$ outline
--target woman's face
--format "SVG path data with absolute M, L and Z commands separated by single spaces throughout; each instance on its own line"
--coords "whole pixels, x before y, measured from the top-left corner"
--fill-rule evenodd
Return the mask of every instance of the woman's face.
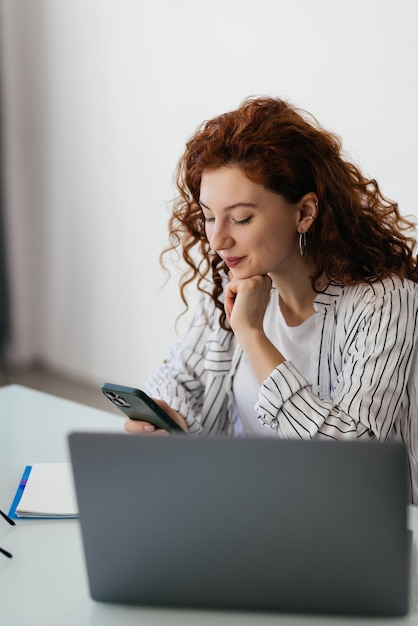
M 262 186 L 249 180 L 238 166 L 227 166 L 216 169 L 204 171 L 201 181 L 200 202 L 205 221 L 206 236 L 212 250 L 216 251 L 233 273 L 235 280 L 261 274 L 282 275 L 302 259 L 299 252 L 297 226 L 301 219 L 301 212 L 299 204 L 293 205 L 286 202 L 282 196 L 266 189 Z

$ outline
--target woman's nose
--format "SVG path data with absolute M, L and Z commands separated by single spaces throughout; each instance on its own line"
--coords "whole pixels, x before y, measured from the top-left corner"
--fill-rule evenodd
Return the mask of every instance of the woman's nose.
M 219 224 L 220 225 L 213 225 L 210 233 L 208 239 L 211 249 L 217 252 L 230 248 L 233 244 L 234 241 L 227 229 L 223 226 Z

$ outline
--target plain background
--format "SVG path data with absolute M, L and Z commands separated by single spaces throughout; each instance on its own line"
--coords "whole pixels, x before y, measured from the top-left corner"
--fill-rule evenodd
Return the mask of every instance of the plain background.
M 107 380 L 140 387 L 167 353 L 169 345 L 185 330 L 185 317 L 175 330 L 175 319 L 184 308 L 178 295 L 178 271 L 175 267 L 167 286 L 157 258 L 167 242 L 167 221 L 174 192 L 173 172 L 186 140 L 203 120 L 238 106 L 247 95 L 278 95 L 313 113 L 325 127 L 342 136 L 344 149 L 368 176 L 377 178 L 384 194 L 398 201 L 402 214 L 418 216 L 416 197 L 418 129 L 418 0 L 352 0 L 344 3 L 333 0 L 210 0 L 1 0 L 1 51 L 7 243 L 11 286 L 13 331 L 10 356 L 17 365 L 37 361 L 65 374 L 96 384 Z

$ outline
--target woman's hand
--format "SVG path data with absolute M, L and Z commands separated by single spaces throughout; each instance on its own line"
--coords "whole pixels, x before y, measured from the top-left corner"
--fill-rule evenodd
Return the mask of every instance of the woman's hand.
M 151 433 L 161 435 L 169 435 L 168 431 L 161 429 L 156 429 L 153 425 L 148 422 L 129 419 L 124 422 L 124 428 L 128 433 L 141 434 Z M 186 433 L 188 430 L 187 423 L 180 413 L 175 411 L 164 401 L 159 399 L 153 398 L 154 402 L 160 406 Z
M 265 312 L 270 298 L 270 294 L 272 283 L 271 278 L 267 275 L 258 275 L 248 278 L 235 280 L 232 271 L 229 274 L 231 280 L 226 287 L 225 296 L 225 312 L 232 329 L 236 335 L 247 330 L 262 330 Z
M 262 384 L 276 367 L 285 361 L 284 357 L 269 340 L 264 331 L 263 322 L 267 306 L 269 302 L 272 282 L 268 275 L 258 275 L 243 279 L 234 279 L 232 271 L 229 273 L 231 280 L 227 285 L 225 293 L 225 310 L 227 317 L 235 336 L 240 344 L 246 355 L 259 384 Z

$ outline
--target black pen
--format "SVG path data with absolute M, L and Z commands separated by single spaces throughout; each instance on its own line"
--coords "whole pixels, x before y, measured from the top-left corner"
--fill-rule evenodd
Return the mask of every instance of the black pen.
M 0 552 L 6 556 L 6 557 L 11 558 L 12 558 L 12 554 L 4 549 L 2 548 L 0 548 Z
M 7 515 L 2 511 L 0 509 L 0 515 L 11 525 L 15 526 L 15 522 Z
M 2 511 L 0 509 L 0 514 L 10 525 L 14 526 L 16 525 L 14 521 L 6 514 Z M 6 550 L 0 547 L 0 553 L 1 553 L 7 557 L 10 558 L 12 558 L 12 554 Z

